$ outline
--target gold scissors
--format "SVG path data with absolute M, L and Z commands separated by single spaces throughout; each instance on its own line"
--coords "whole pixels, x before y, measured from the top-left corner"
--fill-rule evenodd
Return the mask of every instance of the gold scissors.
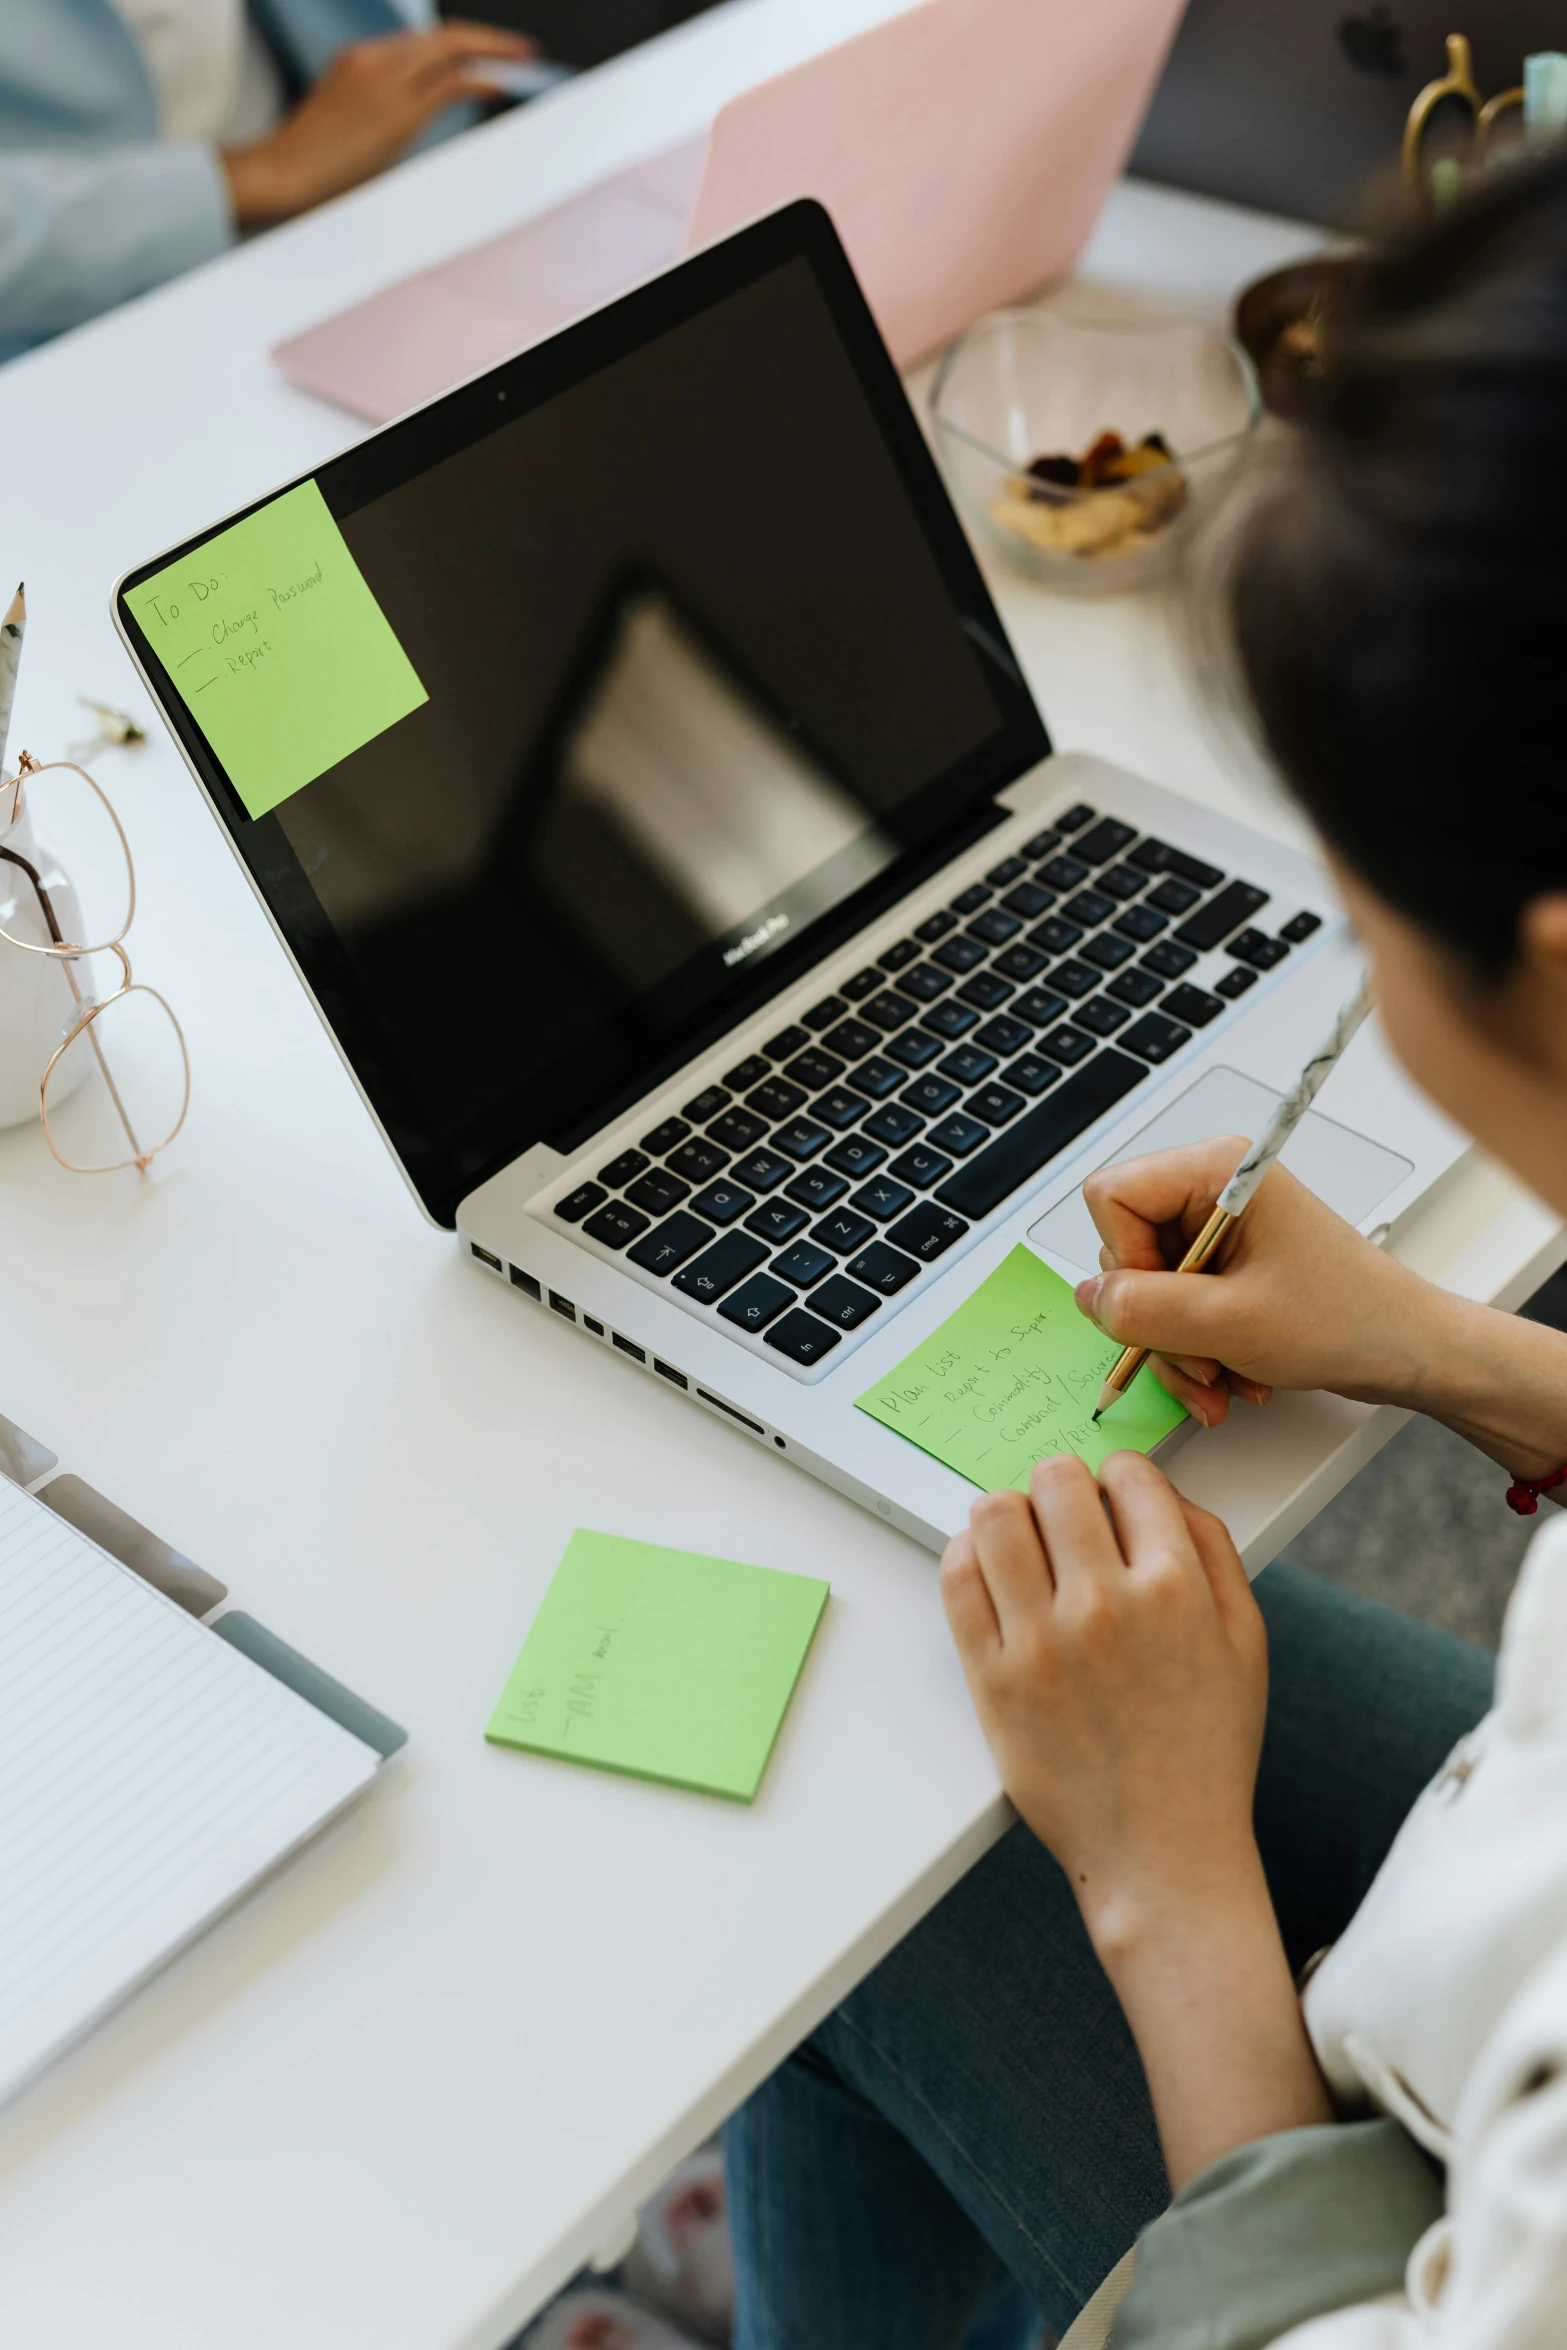
M 1429 213 L 1436 209 L 1437 192 L 1421 158 L 1432 117 L 1443 103 L 1454 99 L 1468 108 L 1473 121 L 1471 161 L 1483 164 L 1493 129 L 1500 116 L 1523 105 L 1525 92 L 1521 85 L 1484 100 L 1474 78 L 1471 47 L 1466 35 L 1452 34 L 1446 38 L 1448 73 L 1426 85 L 1415 99 L 1407 119 L 1402 146 L 1402 164 L 1405 188 L 1413 205 Z

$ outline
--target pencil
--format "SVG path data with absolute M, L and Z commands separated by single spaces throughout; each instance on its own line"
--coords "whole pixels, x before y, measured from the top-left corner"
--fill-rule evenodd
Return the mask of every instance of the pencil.
M 1286 1144 L 1330 1072 L 1337 1063 L 1371 1008 L 1368 978 L 1342 1008 L 1328 1038 L 1306 1064 L 1292 1090 L 1282 1100 L 1260 1141 L 1250 1146 L 1176 1270 L 1181 1273 L 1203 1271 Z M 1121 1352 L 1103 1384 L 1092 1418 L 1095 1422 L 1123 1395 L 1153 1350 L 1130 1345 Z
M 26 620 L 24 587 L 20 584 L 0 624 L 0 771 L 2 771 L 14 700 L 19 662 Z

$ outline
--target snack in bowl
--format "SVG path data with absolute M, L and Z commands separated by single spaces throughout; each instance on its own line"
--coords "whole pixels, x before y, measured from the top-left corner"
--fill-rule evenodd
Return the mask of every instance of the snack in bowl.
M 1059 455 L 1036 455 L 1024 472 L 1010 475 L 988 509 L 992 522 L 1046 552 L 1094 561 L 1123 556 L 1149 543 L 1169 526 L 1187 503 L 1187 482 L 1162 434 L 1151 432 L 1129 447 L 1115 431 L 1100 433 L 1081 458 Z

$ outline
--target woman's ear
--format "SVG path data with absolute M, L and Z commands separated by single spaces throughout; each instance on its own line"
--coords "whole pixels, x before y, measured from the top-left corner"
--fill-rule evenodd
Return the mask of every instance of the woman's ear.
M 1536 978 L 1567 993 L 1567 892 L 1556 891 L 1533 898 L 1524 908 L 1519 925 L 1519 942 L 1523 959 Z

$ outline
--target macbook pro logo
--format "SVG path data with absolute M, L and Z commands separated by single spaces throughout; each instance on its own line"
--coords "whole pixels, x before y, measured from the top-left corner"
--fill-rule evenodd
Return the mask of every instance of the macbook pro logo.
M 723 961 L 726 967 L 733 967 L 772 941 L 789 926 L 789 915 L 777 912 L 764 919 L 757 928 L 744 936 L 733 946 L 723 951 Z

